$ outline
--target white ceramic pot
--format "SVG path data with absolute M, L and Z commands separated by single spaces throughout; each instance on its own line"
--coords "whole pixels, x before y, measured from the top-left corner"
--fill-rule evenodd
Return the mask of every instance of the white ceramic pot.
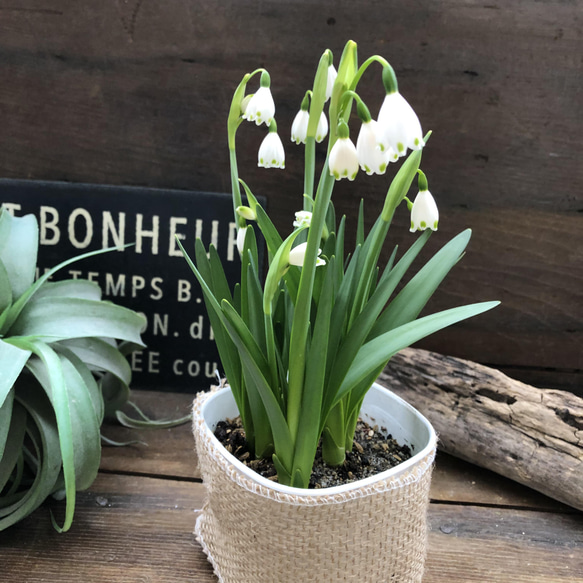
M 312 490 L 293 488 L 275 483 L 259 475 L 236 459 L 214 437 L 213 432 L 218 422 L 239 415 L 230 388 L 197 395 L 193 409 L 193 426 L 201 474 L 207 489 L 207 501 L 197 520 L 195 533 L 222 583 L 332 583 L 338 581 L 365 583 L 400 582 L 412 583 L 421 581 L 426 550 L 426 515 L 431 474 L 436 448 L 436 434 L 427 419 L 397 395 L 375 383 L 366 396 L 361 411 L 361 417 L 370 424 L 387 429 L 399 443 L 410 445 L 414 456 L 398 466 L 368 478 L 341 486 Z

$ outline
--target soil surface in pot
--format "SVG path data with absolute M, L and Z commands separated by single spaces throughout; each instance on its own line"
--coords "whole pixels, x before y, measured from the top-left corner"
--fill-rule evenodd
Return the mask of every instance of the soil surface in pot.
M 359 419 L 356 429 L 353 450 L 347 453 L 344 464 L 337 467 L 331 467 L 322 460 L 320 446 L 318 449 L 310 481 L 309 488 L 325 488 L 341 485 L 372 476 L 398 465 L 412 456 L 411 449 L 406 445 L 401 445 L 390 435 L 386 435 L 384 428 L 372 427 Z M 215 430 L 215 436 L 227 450 L 243 463 L 261 475 L 273 481 L 277 481 L 276 471 L 272 461 L 265 459 L 254 459 L 246 440 L 244 431 L 239 417 L 232 420 L 220 421 Z

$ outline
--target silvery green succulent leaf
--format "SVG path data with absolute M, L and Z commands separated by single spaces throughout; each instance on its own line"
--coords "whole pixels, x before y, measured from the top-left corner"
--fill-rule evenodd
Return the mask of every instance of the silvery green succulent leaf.
M 125 355 L 143 345 L 139 334 L 145 322 L 143 317 L 130 310 L 101 300 L 101 292 L 97 284 L 82 280 L 49 281 L 49 277 L 76 259 L 65 261 L 34 281 L 39 236 L 37 222 L 33 215 L 17 218 L 2 210 L 0 219 L 0 531 L 29 515 L 50 495 L 66 501 L 64 519 L 53 518 L 54 527 L 61 532 L 69 529 L 73 520 L 76 491 L 88 488 L 97 475 L 101 452 L 100 426 L 107 411 L 111 415 L 129 402 L 131 371 Z M 85 253 L 79 259 L 107 251 Z

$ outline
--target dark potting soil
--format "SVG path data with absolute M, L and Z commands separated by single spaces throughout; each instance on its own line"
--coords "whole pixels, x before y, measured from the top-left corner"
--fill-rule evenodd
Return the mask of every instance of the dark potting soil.
M 400 445 L 390 434 L 386 435 L 384 428 L 372 427 L 359 419 L 351 452 L 347 452 L 345 461 L 341 466 L 333 467 L 326 464 L 321 457 L 321 447 L 318 448 L 309 486 L 311 488 L 327 488 L 352 482 L 374 475 L 398 465 L 413 455 L 408 445 Z M 246 441 L 240 418 L 231 420 L 220 421 L 215 430 L 215 435 L 222 445 L 240 461 L 264 477 L 276 482 L 277 478 L 275 467 L 269 459 L 254 459 Z

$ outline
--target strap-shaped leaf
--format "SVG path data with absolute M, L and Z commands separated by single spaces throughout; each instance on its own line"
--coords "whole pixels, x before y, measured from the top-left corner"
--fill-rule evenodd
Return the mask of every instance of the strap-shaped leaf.
M 361 382 L 370 374 L 386 364 L 394 354 L 429 335 L 448 326 L 491 309 L 500 303 L 495 301 L 468 305 L 439 312 L 411 322 L 380 335 L 363 345 L 343 381 L 332 403 L 338 402 L 344 395 Z
M 102 293 L 101 289 L 97 283 L 82 279 L 69 279 L 57 282 L 46 282 L 36 293 L 30 301 L 35 301 L 41 298 L 50 297 L 56 297 L 79 298 L 97 301 L 101 300 Z
M 320 432 L 320 420 L 326 376 L 326 357 L 332 309 L 334 302 L 335 259 L 333 256 L 326 267 L 326 274 L 321 293 L 306 369 L 305 389 L 302 398 L 302 408 L 298 433 L 294 455 L 294 468 L 299 468 L 301 475 L 308 483 L 304 483 L 301 487 L 308 487 L 313 461 L 318 443 Z
M 25 493 L 12 503 L 3 506 L 0 510 L 0 531 L 16 523 L 36 509 L 55 490 L 61 469 L 61 457 L 58 432 L 53 411 L 48 398 L 37 383 L 30 382 L 20 384 L 15 406 L 22 405 L 26 410 L 28 417 L 26 431 L 33 446 L 33 456 L 36 463 L 34 469 L 34 480 Z
M 2 210 L 2 222 L 10 222 L 9 235 L 3 239 L 0 251 L 0 259 L 6 270 L 12 291 L 12 295 L 15 299 L 20 297 L 33 283 L 35 275 L 38 243 L 38 226 L 36 218 L 32 215 L 27 215 L 23 217 L 12 217 L 7 211 Z
M 1 483 L 3 474 L 1 470 L 2 466 L 2 461 L 4 454 L 7 439 L 11 422 L 13 407 L 14 390 L 10 390 L 3 403 L 0 407 L 0 493 L 5 485 Z M 24 426 L 23 424 L 22 429 L 24 436 Z
M 0 260 L 0 314 L 4 314 L 5 310 L 7 310 L 11 304 L 13 300 L 12 290 L 9 278 L 8 273 L 3 263 Z
M 126 308 L 107 302 L 98 302 L 76 298 L 57 298 L 47 297 L 28 304 L 10 330 L 10 336 L 33 336 L 50 342 L 69 338 L 92 337 L 106 337 L 126 340 L 143 346 L 140 336 L 140 331 L 145 323 L 144 317 Z
M 372 337 L 402 325 L 415 319 L 453 266 L 458 262 L 471 237 L 471 230 L 467 229 L 455 237 L 440 249 L 410 281 L 390 304 L 379 318 L 373 329 Z
M 7 396 L 24 367 L 31 354 L 30 350 L 22 349 L 0 339 L 0 405 L 1 407 Z
M 431 232 L 427 230 L 410 248 L 402 257 L 394 268 L 385 273 L 372 296 L 353 324 L 337 352 L 330 375 L 328 395 L 334 395 L 352 364 L 362 346 L 366 340 L 378 317 L 404 275 L 427 241 Z
M 253 381 L 256 389 L 259 393 L 267 414 L 273 435 L 275 446 L 280 462 L 290 471 L 293 458 L 293 451 L 292 440 L 286 420 L 272 389 L 266 379 L 266 373 L 269 369 L 267 364 L 252 336 L 237 312 L 227 303 L 223 301 L 223 308 L 226 317 L 225 324 L 241 354 L 242 364 Z
M 106 248 L 82 254 L 78 256 L 62 262 L 46 272 L 29 287 L 26 290 L 13 304 L 6 313 L 2 313 L 0 317 L 0 333 L 5 335 L 18 317 L 30 299 L 56 272 L 73 263 L 83 259 L 109 252 L 118 248 L 116 247 Z M 133 244 L 128 244 L 123 247 L 128 247 Z
M 102 423 L 104 415 L 104 407 L 103 396 L 96 380 L 91 371 L 81 358 L 71 350 L 60 343 L 55 343 L 51 345 L 59 355 L 62 361 L 66 360 L 70 365 L 74 367 L 76 374 L 80 376 L 80 380 L 70 374 L 71 378 L 78 384 L 82 382 L 89 397 L 98 426 Z
M 68 392 L 61 360 L 57 354 L 46 344 L 38 340 L 33 341 L 23 338 L 10 340 L 35 353 L 42 362 L 43 366 L 37 366 L 29 361 L 28 366 L 35 375 L 47 393 L 52 404 L 57 422 L 60 451 L 62 460 L 66 497 L 66 507 L 65 518 L 62 528 L 55 525 L 59 531 L 65 531 L 69 529 L 72 523 L 75 505 L 76 491 L 75 460 L 75 450 L 73 436 L 73 429 Z
M 131 368 L 128 361 L 121 353 L 118 348 L 100 338 L 80 338 L 63 340 L 58 343 L 67 348 L 77 355 L 91 370 L 97 371 L 110 372 L 127 385 L 131 383 Z

